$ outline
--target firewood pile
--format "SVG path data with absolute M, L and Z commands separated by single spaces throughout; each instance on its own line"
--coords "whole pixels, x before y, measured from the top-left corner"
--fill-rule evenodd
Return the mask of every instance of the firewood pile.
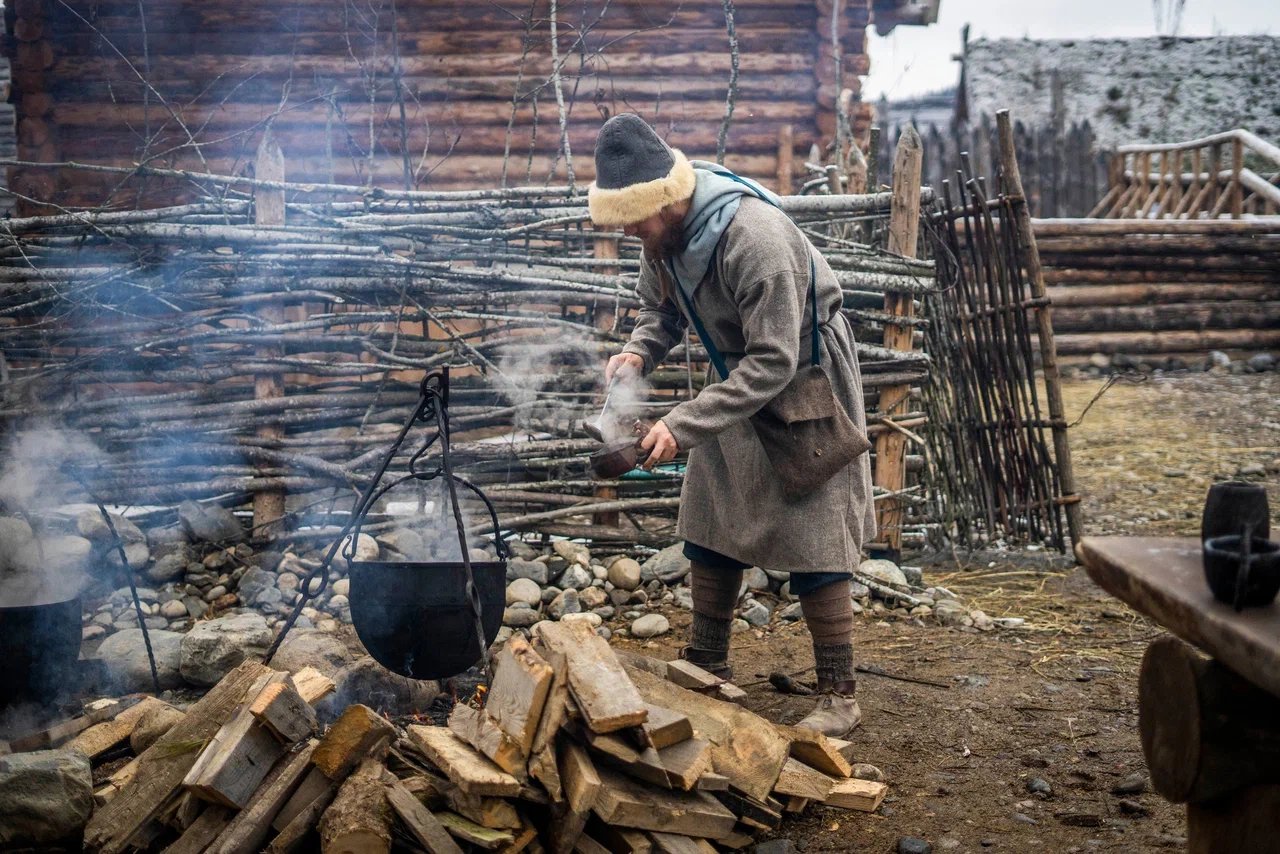
M 578 852 L 699 852 L 740 849 L 812 803 L 868 812 L 877 809 L 887 789 L 882 782 L 852 778 L 851 745 L 807 730 L 773 724 L 737 704 L 745 692 L 693 666 L 616 652 L 583 622 L 544 623 L 531 643 L 516 635 L 494 655 L 489 689 L 455 705 L 445 726 L 388 720 L 366 705 L 350 705 L 322 732 L 311 705 L 332 689 L 332 683 L 310 667 L 291 675 L 245 661 L 183 713 L 152 697 L 80 733 L 66 746 L 94 759 L 130 738 L 138 755 L 98 788 L 83 839 L 88 851 L 236 852 L 314 850 L 329 852 L 389 852 L 393 847 L 442 854 L 467 850 Z

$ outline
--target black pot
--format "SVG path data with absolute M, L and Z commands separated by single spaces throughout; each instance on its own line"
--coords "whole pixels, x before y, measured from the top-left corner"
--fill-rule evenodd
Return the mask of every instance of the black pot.
M 1258 537 L 1251 538 L 1248 558 L 1244 557 L 1242 548 L 1243 538 L 1237 534 L 1210 538 L 1203 545 L 1203 563 L 1206 579 L 1215 598 L 1224 603 L 1235 606 L 1237 610 L 1246 607 L 1260 607 L 1269 605 L 1280 591 L 1280 544 Z
M 389 670 L 414 679 L 441 679 L 461 673 L 481 659 L 482 652 L 467 596 L 465 566 L 460 562 L 376 562 L 349 562 L 351 616 L 357 634 L 371 656 Z M 482 624 L 485 648 L 492 643 L 501 627 L 505 601 L 506 561 L 473 562 L 471 566 L 481 604 Z
M 1270 538 L 1270 525 L 1267 493 L 1262 485 L 1240 481 L 1227 481 L 1213 484 L 1209 489 L 1203 512 L 1201 538 L 1202 542 L 1211 538 L 1231 534 L 1241 534 L 1244 527 L 1249 524 L 1252 535 L 1264 539 Z
M 78 677 L 77 665 L 82 637 L 82 609 L 80 599 L 76 597 L 61 602 L 13 607 L 0 607 L 0 711 L 26 703 L 49 704 L 76 687 Z

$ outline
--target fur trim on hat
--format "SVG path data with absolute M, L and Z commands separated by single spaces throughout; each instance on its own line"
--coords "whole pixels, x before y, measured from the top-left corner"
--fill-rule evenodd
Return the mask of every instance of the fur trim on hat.
M 603 226 L 624 226 L 642 221 L 657 213 L 669 204 L 690 198 L 695 190 L 696 180 L 694 169 L 680 150 L 672 149 L 674 164 L 665 177 L 614 189 L 601 189 L 594 182 L 589 186 L 588 199 L 589 212 L 594 223 Z

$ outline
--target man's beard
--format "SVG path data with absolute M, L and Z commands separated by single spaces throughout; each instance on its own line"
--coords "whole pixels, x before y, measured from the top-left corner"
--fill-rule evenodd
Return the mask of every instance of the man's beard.
M 666 261 L 680 254 L 685 249 L 686 243 L 683 220 L 669 223 L 660 237 L 655 242 L 644 241 L 643 245 L 646 253 L 649 257 L 659 262 Z

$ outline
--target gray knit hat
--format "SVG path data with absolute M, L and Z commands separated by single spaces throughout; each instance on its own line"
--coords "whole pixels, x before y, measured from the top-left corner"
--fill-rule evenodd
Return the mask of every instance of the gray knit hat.
M 693 168 L 679 150 L 670 148 L 644 120 L 633 114 L 621 114 L 608 119 L 598 134 L 595 151 L 596 180 L 589 188 L 588 200 L 591 217 L 596 224 L 607 226 L 629 225 L 647 219 L 669 204 L 689 198 L 694 192 L 696 181 Z

